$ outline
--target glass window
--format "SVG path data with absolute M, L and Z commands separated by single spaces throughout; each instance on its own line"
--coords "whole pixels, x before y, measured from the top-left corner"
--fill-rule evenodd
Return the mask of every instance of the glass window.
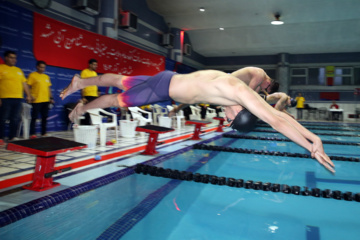
M 306 69 L 304 68 L 293 68 L 291 74 L 292 76 L 297 75 L 306 75 Z
M 306 85 L 306 77 L 296 77 L 292 76 L 291 79 L 291 84 L 294 85 Z
M 354 85 L 360 85 L 360 68 L 358 67 L 359 68 L 354 68 Z
M 338 66 L 335 70 L 334 85 L 338 85 L 336 86 L 343 85 L 352 85 L 352 68 L 347 67 L 339 68 Z
M 325 83 L 325 68 L 309 68 L 308 71 L 308 84 L 311 85 L 324 85 Z

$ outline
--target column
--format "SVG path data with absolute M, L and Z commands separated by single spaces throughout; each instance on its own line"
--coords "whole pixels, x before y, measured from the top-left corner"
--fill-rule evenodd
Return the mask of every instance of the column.
M 282 53 L 278 55 L 279 57 L 279 61 L 277 67 L 277 81 L 278 81 L 280 85 L 279 90 L 280 92 L 289 93 L 290 77 L 289 58 L 289 54 L 287 53 Z
M 102 35 L 116 39 L 117 39 L 118 31 L 118 27 L 120 19 L 118 15 L 119 10 L 118 1 L 101 1 L 101 11 L 98 17 L 97 28 L 97 33 Z

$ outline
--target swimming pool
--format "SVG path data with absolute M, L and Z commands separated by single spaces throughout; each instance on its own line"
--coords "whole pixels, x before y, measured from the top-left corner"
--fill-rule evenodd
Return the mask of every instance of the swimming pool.
M 231 187 L 225 185 L 187 181 L 141 174 L 133 174 L 133 168 L 123 168 L 124 176 L 119 180 L 87 192 L 60 204 L 0 228 L 0 239 L 177 239 L 348 239 L 356 239 L 360 233 L 358 219 L 360 212 L 360 203 L 354 200 L 348 202 L 341 194 L 341 201 L 331 197 L 325 199 L 326 189 L 343 193 L 350 192 L 353 199 L 360 190 L 360 164 L 358 160 L 360 151 L 358 129 L 355 125 L 352 131 L 340 131 L 349 129 L 348 125 L 340 129 L 337 125 L 333 125 L 336 131 L 323 130 L 327 133 L 334 133 L 339 135 L 320 135 L 324 142 L 329 141 L 333 144 L 324 144 L 325 152 L 330 156 L 343 158 L 334 162 L 337 174 L 333 175 L 311 158 L 307 158 L 307 151 L 291 142 L 283 141 L 284 137 L 264 125 L 245 136 L 248 138 L 237 138 L 229 134 L 225 137 L 214 139 L 207 143 L 189 147 L 172 154 L 171 158 L 159 157 L 149 161 L 145 164 L 172 170 L 185 171 L 205 175 L 238 179 L 243 179 L 243 187 Z M 308 187 L 310 191 L 316 188 L 320 190 L 321 197 L 303 196 L 304 186 Z M 290 187 L 300 186 L 300 195 L 291 193 L 287 194 L 282 192 L 284 183 Z M 264 191 L 263 183 L 280 184 L 280 192 Z M 256 130 L 264 130 L 269 132 L 260 132 Z M 351 134 L 355 136 L 340 136 Z

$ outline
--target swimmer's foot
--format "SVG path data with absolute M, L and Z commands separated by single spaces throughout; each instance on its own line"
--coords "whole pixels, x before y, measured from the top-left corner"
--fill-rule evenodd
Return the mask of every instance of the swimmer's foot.
M 75 92 L 80 89 L 78 82 L 80 80 L 80 76 L 77 74 L 75 74 L 72 79 L 70 84 L 65 88 L 64 89 L 60 94 L 60 98 L 63 100 L 69 95 Z
M 83 106 L 84 106 L 83 102 L 79 102 L 69 115 L 70 116 L 68 116 L 71 122 L 76 122 L 74 121 L 78 119 L 78 118 L 84 114 L 82 111 Z

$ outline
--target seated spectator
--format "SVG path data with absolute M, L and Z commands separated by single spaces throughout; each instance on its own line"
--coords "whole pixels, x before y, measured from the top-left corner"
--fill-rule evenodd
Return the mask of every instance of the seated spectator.
M 335 100 L 333 100 L 332 105 L 331 104 L 330 109 L 339 109 L 339 106 L 337 105 Z

